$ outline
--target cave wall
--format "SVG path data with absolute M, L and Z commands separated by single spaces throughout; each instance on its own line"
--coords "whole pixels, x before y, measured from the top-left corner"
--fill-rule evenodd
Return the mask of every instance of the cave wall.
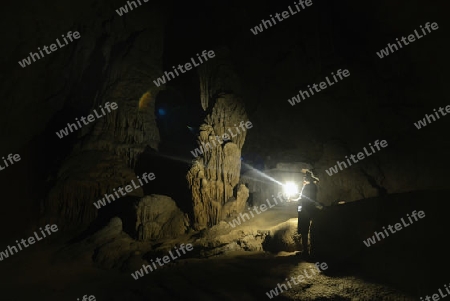
M 1 20 L 3 28 L 10 28 L 9 24 L 17 24 L 12 28 L 4 32 L 4 38 L 8 41 L 2 49 L 2 79 L 0 86 L 5 101 L 0 102 L 0 110 L 4 113 L 1 119 L 0 138 L 10 143 L 1 145 L 1 152 L 14 151 L 27 143 L 35 136 L 45 131 L 56 115 L 68 114 L 68 111 L 73 111 L 73 118 L 64 119 L 51 131 L 56 131 L 68 122 L 86 113 L 96 105 L 101 104 L 109 90 L 119 87 L 117 80 L 125 73 L 130 82 L 143 81 L 141 74 L 136 73 L 145 66 L 146 72 L 159 72 L 160 65 L 154 65 L 152 61 L 162 58 L 162 18 L 161 9 L 153 6 L 142 6 L 131 15 L 119 17 L 114 10 L 123 5 L 123 1 L 85 1 L 68 3 L 50 2 L 48 6 L 33 2 L 24 10 L 21 3 L 13 2 L 6 3 L 9 13 Z M 47 55 L 23 69 L 17 62 L 44 45 L 48 45 L 69 31 L 80 31 L 81 38 Z M 18 126 L 18 122 L 22 121 L 22 126 Z
M 154 112 L 155 97 L 160 89 L 154 86 L 150 79 L 159 76 L 162 71 L 163 29 L 162 23 L 156 12 L 150 13 L 142 10 L 140 18 L 125 27 L 128 31 L 120 30 L 122 36 L 113 36 L 106 40 L 102 46 L 107 64 L 106 70 L 98 91 L 97 103 L 114 102 L 118 104 L 119 109 L 101 119 L 92 127 L 79 136 L 79 140 L 72 153 L 63 164 L 62 169 L 67 169 L 67 175 L 56 179 L 56 183 L 44 204 L 46 215 L 64 219 L 74 223 L 88 224 L 96 217 L 97 209 L 92 205 L 92 201 L 102 197 L 105 193 L 110 192 L 115 188 L 129 184 L 132 179 L 136 179 L 133 169 L 139 155 L 147 146 L 158 150 L 159 134 L 156 124 Z M 74 168 L 67 168 L 75 158 L 83 168 L 81 172 Z M 139 197 L 143 195 L 142 188 L 132 192 Z
M 315 2 L 308 10 L 255 36 L 248 30 L 270 14 L 285 8 L 285 4 L 269 2 L 254 7 L 220 2 L 203 4 L 209 15 L 198 10 L 196 41 L 190 34 L 173 34 L 186 29 L 174 28 L 170 38 L 173 42 L 171 53 L 178 53 L 177 62 L 182 62 L 198 49 L 217 49 L 214 89 L 237 91 L 244 101 L 247 114 L 253 125 L 242 151 L 243 158 L 261 156 L 267 165 L 275 165 L 279 162 L 307 162 L 319 178 L 319 201 L 327 204 L 338 198 L 350 201 L 386 193 L 445 187 L 449 161 L 445 160 L 449 144 L 447 132 L 449 120 L 441 120 L 419 131 L 412 124 L 434 109 L 445 104 L 442 99 L 447 78 L 446 65 L 434 59 L 449 52 L 439 31 L 382 61 L 374 54 L 388 42 L 431 20 L 440 24 L 446 19 L 445 11 L 433 6 L 419 7 L 419 2 L 398 1 L 392 4 L 378 5 L 351 0 L 339 4 L 332 1 Z M 125 3 L 117 0 L 110 2 L 91 2 L 31 4 L 24 10 L 20 2 L 7 3 L 8 12 L 2 20 L 6 42 L 2 49 L 0 86 L 2 90 L 0 139 L 9 143 L 0 143 L 1 154 L 21 152 L 29 156 L 28 164 L 15 171 L 28 175 L 25 184 L 4 180 L 13 187 L 5 197 L 24 201 L 4 205 L 17 211 L 24 207 L 36 208 L 36 201 L 47 192 L 40 210 L 56 219 L 85 224 L 97 216 L 91 201 L 107 191 L 129 182 L 134 176 L 133 167 L 140 152 L 147 146 L 157 149 L 160 140 L 154 117 L 154 100 L 159 90 L 151 81 L 165 70 L 162 60 L 165 36 L 165 9 L 148 3 L 120 18 L 114 11 Z M 118 102 L 119 110 L 59 142 L 55 133 L 76 117 L 85 116 L 93 109 L 108 101 Z M 346 155 L 357 152 L 375 139 L 387 139 L 389 147 L 356 165 L 330 177 L 324 171 Z M 310 84 L 319 82 L 338 69 L 350 69 L 350 77 L 293 107 L 286 101 Z M 80 39 L 24 68 L 19 67 L 17 62 L 42 45 L 47 45 L 69 30 L 81 32 Z M 194 84 L 198 75 L 193 71 L 184 75 L 187 83 Z M 42 190 L 42 195 L 30 197 L 23 192 Z M 355 13 L 351 19 L 340 17 L 343 10 Z M 235 17 L 234 22 L 216 22 L 220 17 Z M 41 169 L 49 169 L 41 178 L 33 177 Z M 10 170 L 0 177 L 11 178 Z M 357 24 L 365 24 L 362 31 Z M 189 15 L 186 20 L 196 19 Z
M 42 160 L 51 165 L 42 166 L 46 169 L 45 179 L 34 179 L 50 189 L 41 195 L 40 211 L 45 220 L 64 224 L 68 226 L 86 225 L 98 215 L 92 203 L 114 188 L 127 184 L 136 177 L 133 171 L 138 157 L 145 147 L 158 148 L 160 138 L 154 115 L 154 100 L 160 89 L 151 81 L 162 73 L 163 36 L 164 26 L 164 8 L 153 4 L 147 3 L 122 16 L 118 16 L 114 10 L 125 4 L 121 1 L 105 2 L 83 2 L 50 5 L 46 7 L 36 4 L 34 10 L 23 10 L 11 3 L 12 14 L 1 20 L 8 23 L 16 17 L 21 35 L 15 35 L 11 32 L 8 45 L 2 49 L 4 66 L 13 71 L 1 81 L 2 92 L 8 94 L 3 98 L 8 100 L 0 104 L 2 112 L 9 112 L 0 118 L 4 124 L 0 129 L 0 137 L 10 143 L 1 145 L 2 152 L 16 152 L 23 147 L 46 151 L 33 154 L 35 161 Z M 17 62 L 39 46 L 48 45 L 62 34 L 70 31 L 79 31 L 82 37 L 22 69 Z M 87 116 L 107 102 L 118 104 L 118 109 L 61 139 L 54 134 L 82 116 Z M 134 196 L 142 196 L 142 188 L 134 192 Z M 40 172 L 30 169 L 29 173 L 36 174 Z M 36 203 L 36 198 L 28 202 Z M 16 126 L 22 119 L 21 126 Z
M 446 65 L 434 59 L 449 52 L 442 32 L 436 31 L 410 46 L 404 48 L 382 60 L 375 53 L 392 41 L 431 20 L 444 25 L 446 14 L 435 7 L 422 8 L 418 2 L 399 1 L 394 4 L 385 6 L 349 1 L 340 4 L 329 1 L 316 2 L 300 16 L 286 20 L 256 35 L 244 32 L 236 38 L 235 48 L 231 48 L 241 80 L 245 85 L 243 94 L 249 116 L 255 124 L 255 129 L 248 137 L 243 150 L 243 158 L 261 157 L 272 165 L 281 162 L 306 162 L 311 164 L 315 173 L 320 179 L 318 199 L 326 205 L 337 199 L 351 201 L 383 194 L 446 187 L 446 176 L 450 163 L 444 159 L 450 144 L 446 130 L 450 121 L 443 118 L 424 129 L 417 130 L 413 124 L 436 108 L 448 105 L 442 98 L 446 75 Z M 349 77 L 293 106 L 287 101 L 310 84 L 321 82 L 338 69 L 347 69 L 351 72 Z M 328 176 L 325 171 L 349 155 L 357 153 L 377 139 L 387 141 L 389 146 L 333 176 Z M 237 23 L 243 22 L 245 28 L 254 26 L 261 21 L 247 10 Z M 260 7 L 260 17 L 278 10 L 274 7 Z M 342 19 L 341 11 L 351 11 L 355 14 L 350 18 Z M 362 24 L 363 30 L 355 24 Z

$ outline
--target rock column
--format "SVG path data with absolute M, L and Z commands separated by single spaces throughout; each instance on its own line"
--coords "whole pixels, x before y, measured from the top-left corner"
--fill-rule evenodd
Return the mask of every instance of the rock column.
M 243 185 L 238 185 L 240 176 L 241 160 L 241 151 L 247 132 L 247 128 L 242 129 L 239 124 L 248 120 L 244 107 L 240 99 L 230 93 L 218 97 L 212 111 L 205 119 L 205 123 L 201 125 L 198 139 L 199 145 L 204 154 L 196 158 L 191 169 L 188 173 L 187 178 L 192 193 L 193 205 L 193 220 L 194 228 L 198 230 L 213 226 L 226 217 L 243 211 L 248 197 L 248 189 Z

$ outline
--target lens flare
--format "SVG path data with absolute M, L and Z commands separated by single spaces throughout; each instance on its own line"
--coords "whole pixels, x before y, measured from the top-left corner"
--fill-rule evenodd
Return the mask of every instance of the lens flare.
M 142 95 L 139 101 L 139 109 L 149 108 L 148 107 L 150 106 L 151 99 L 152 101 L 152 96 L 150 92 L 148 91 Z

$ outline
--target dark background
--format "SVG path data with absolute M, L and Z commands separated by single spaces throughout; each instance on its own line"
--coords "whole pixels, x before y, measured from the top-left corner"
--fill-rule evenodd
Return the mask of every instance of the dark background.
M 2 200 L 0 227 L 2 246 L 33 231 L 43 218 L 65 220 L 65 226 L 79 232 L 96 223 L 94 215 L 88 218 L 74 208 L 74 220 L 66 219 L 64 210 L 46 201 L 50 192 L 62 180 L 61 167 L 93 138 L 93 127 L 80 134 L 58 139 L 55 133 L 77 117 L 88 115 L 92 108 L 111 99 L 119 100 L 119 108 L 137 106 L 140 97 L 147 90 L 152 91 L 151 132 L 158 145 L 145 139 L 138 143 L 146 148 L 133 171 L 154 170 L 158 179 L 144 193 L 162 193 L 173 197 L 182 209 L 188 212 L 190 203 L 185 176 L 192 158 L 190 151 L 195 148 L 197 130 L 207 113 L 201 109 L 198 73 L 194 69 L 172 80 L 162 89 L 157 89 L 152 81 L 175 65 L 184 64 L 203 50 L 214 50 L 220 69 L 216 78 L 222 90 L 241 96 L 254 127 L 248 131 L 242 154 L 244 162 L 254 165 L 261 162 L 271 169 L 279 162 L 306 162 L 312 164 L 321 180 L 321 201 L 329 204 L 337 198 L 351 201 L 388 194 L 447 189 L 450 144 L 448 133 L 450 117 L 444 117 L 417 131 L 413 124 L 438 108 L 450 105 L 447 95 L 448 69 L 448 1 L 313 1 L 313 5 L 255 36 L 250 30 L 272 14 L 286 10 L 292 1 L 179 1 L 148 2 L 121 17 L 114 10 L 127 3 L 123 1 L 80 1 L 64 2 L 51 0 L 37 3 L 13 2 L 4 3 L 1 23 L 3 43 L 0 62 L 0 156 L 18 152 L 23 159 L 0 173 Z M 350 169 L 328 178 L 324 170 L 351 153 L 355 154 L 377 139 L 388 141 L 388 147 Z M 81 38 L 23 69 L 17 63 L 39 47 L 50 44 L 68 30 L 80 32 Z M 312 83 L 319 83 L 338 69 L 349 69 L 351 76 L 292 107 L 287 100 Z M 397 38 L 411 34 L 427 22 L 437 22 L 440 28 L 382 59 L 375 54 Z M 425 199 L 423 201 L 447 208 L 448 199 Z M 102 193 L 97 190 L 88 206 Z M 445 239 L 445 229 L 435 229 Z M 122 128 L 126 130 L 134 128 L 132 122 Z M 110 136 L 118 137 L 117 128 Z M 122 87 L 111 92 L 110 87 Z

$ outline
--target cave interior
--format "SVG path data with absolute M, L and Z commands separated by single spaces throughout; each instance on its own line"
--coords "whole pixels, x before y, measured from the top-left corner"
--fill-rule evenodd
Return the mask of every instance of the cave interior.
M 0 179 L 3 195 L 0 254 L 1 300 L 263 300 L 275 298 L 279 300 L 441 300 L 450 294 L 447 257 L 450 252 L 444 229 L 449 229 L 448 172 L 450 105 L 445 99 L 450 48 L 445 34 L 449 2 L 397 1 L 364 2 L 353 0 L 261 1 L 254 3 L 230 1 L 68 1 L 64 3 L 53 0 L 39 3 L 7 1 L 3 22 L 2 97 L 0 104 Z

